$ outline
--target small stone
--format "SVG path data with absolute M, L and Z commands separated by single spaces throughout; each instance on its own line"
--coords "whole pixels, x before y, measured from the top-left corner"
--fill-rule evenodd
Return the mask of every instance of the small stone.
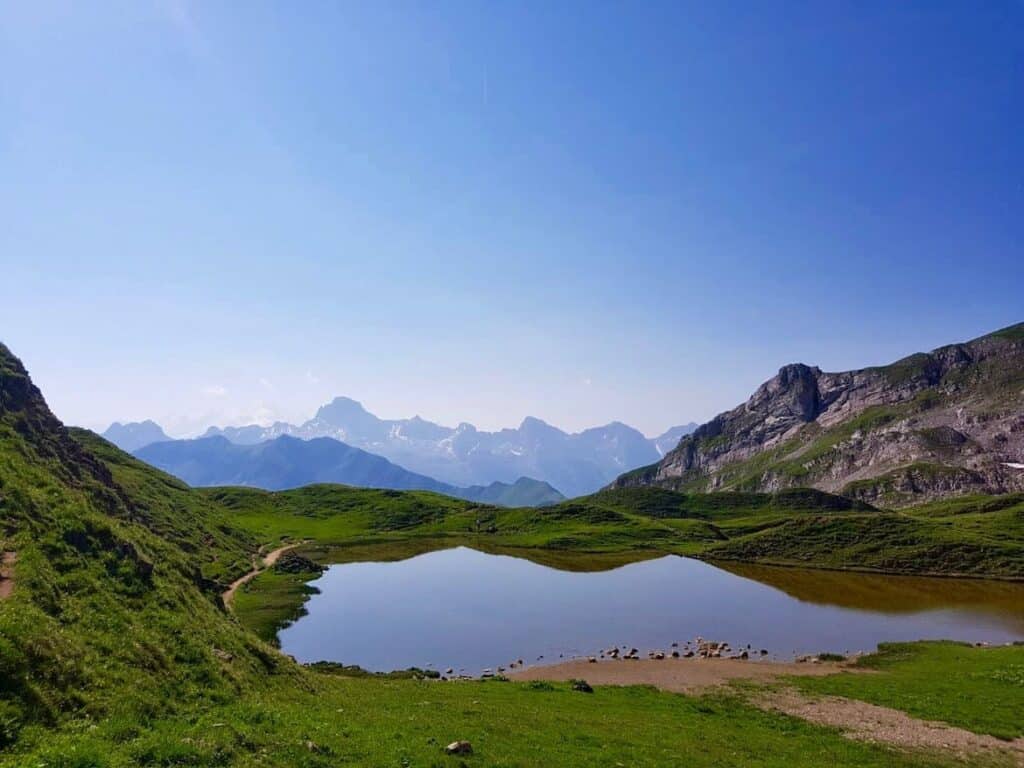
M 460 740 L 450 743 L 445 749 L 446 754 L 451 755 L 466 755 L 474 753 L 470 741 Z

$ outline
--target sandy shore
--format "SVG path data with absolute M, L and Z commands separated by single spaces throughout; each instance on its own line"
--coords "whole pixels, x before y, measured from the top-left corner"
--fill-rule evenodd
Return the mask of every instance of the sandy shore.
M 727 683 L 731 680 L 769 680 L 788 675 L 817 676 L 833 674 L 847 668 L 841 663 L 804 663 L 725 659 L 604 660 L 592 663 L 585 659 L 577 659 L 551 665 L 530 667 L 505 673 L 509 678 L 522 681 L 538 680 L 561 681 L 572 679 L 584 679 L 592 685 L 649 685 L 665 690 L 677 692 L 689 692 Z

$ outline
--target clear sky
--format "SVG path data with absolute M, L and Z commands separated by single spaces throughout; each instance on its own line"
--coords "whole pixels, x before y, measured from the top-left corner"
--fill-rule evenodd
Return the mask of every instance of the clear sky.
M 734 406 L 786 362 L 802 361 L 837 370 L 878 363 L 1024 320 L 1024 2 L 1010 2 L 412 3 L 127 1 L 122 3 L 0 2 L 0 338 L 22 357 L 61 419 L 92 427 L 150 417 L 180 435 L 217 423 L 304 419 L 336 393 L 354 397 L 382 417 L 412 416 L 497 429 L 533 415 L 571 430 L 619 419 L 651 433 Z

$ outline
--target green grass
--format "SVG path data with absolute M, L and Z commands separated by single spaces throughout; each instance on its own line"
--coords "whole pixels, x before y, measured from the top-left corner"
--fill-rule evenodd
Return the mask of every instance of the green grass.
M 171 487 L 165 495 L 148 493 L 166 479 L 141 465 L 131 470 L 148 476 L 147 490 L 136 496 L 98 456 L 70 437 L 49 413 L 36 390 L 16 368 L 0 369 L 0 548 L 17 552 L 14 592 L 0 604 L 0 743 L 14 741 L 22 727 L 60 725 L 70 714 L 99 718 L 119 706 L 156 718 L 202 702 L 226 701 L 270 672 L 295 668 L 217 608 L 220 581 L 242 572 L 255 541 L 246 532 L 228 525 L 225 510 L 208 509 L 186 486 Z
M 814 678 L 791 678 L 790 683 L 807 692 L 843 696 L 901 710 L 921 719 L 942 721 L 965 729 L 1006 739 L 1024 737 L 1024 646 L 981 648 L 950 642 L 920 642 L 916 643 L 888 643 L 880 646 L 878 653 L 861 658 L 855 666 L 872 672 L 868 674 L 847 673 L 835 676 Z
M 296 684 L 271 684 L 255 689 L 234 701 L 175 717 L 138 722 L 126 713 L 95 724 L 85 721 L 72 723 L 60 733 L 40 730 L 25 734 L 18 751 L 0 757 L 0 767 L 33 765 L 117 768 L 157 766 L 296 766 L 325 768 L 342 765 L 387 766 L 653 766 L 818 768 L 822 765 L 895 768 L 953 765 L 941 757 L 898 753 L 882 747 L 849 741 L 833 730 L 753 708 L 734 696 L 691 697 L 658 692 L 648 688 L 599 688 L 592 694 L 573 692 L 567 683 L 538 686 L 501 682 L 436 682 L 343 677 L 306 672 Z M 470 740 L 475 754 L 457 759 L 444 756 L 443 746 L 458 739 Z
M 1024 323 L 1019 323 L 989 334 L 991 337 L 996 338 L 1003 339 L 1015 342 L 1020 342 L 1024 341 Z
M 929 505 L 896 513 L 862 513 L 842 515 L 812 515 L 791 519 L 757 534 L 732 539 L 703 552 L 708 557 L 760 563 L 912 574 L 983 576 L 1020 579 L 1024 573 L 1024 502 L 1012 496 L 1014 503 L 990 501 L 987 507 L 978 499 Z

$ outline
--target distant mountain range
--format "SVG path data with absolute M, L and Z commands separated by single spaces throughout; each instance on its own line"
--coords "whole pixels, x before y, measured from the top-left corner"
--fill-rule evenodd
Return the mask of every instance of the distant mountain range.
M 171 439 L 158 424 L 150 420 L 140 422 L 134 422 L 123 424 L 119 422 L 115 422 L 103 433 L 103 437 L 125 451 L 131 452 L 150 444 Z
M 571 434 L 528 416 L 518 428 L 491 432 L 481 431 L 467 422 L 451 428 L 418 418 L 392 420 L 379 418 L 369 412 L 357 401 L 340 396 L 319 409 L 314 417 L 299 426 L 279 421 L 269 426 L 211 427 L 203 437 L 221 436 L 238 445 L 254 445 L 285 436 L 308 440 L 328 437 L 387 459 L 415 473 L 428 476 L 454 486 L 488 485 L 496 481 L 512 483 L 525 476 L 547 482 L 569 497 L 590 493 L 608 484 L 625 471 L 657 461 L 676 446 L 681 438 L 698 427 L 694 424 L 678 426 L 651 440 L 634 428 L 617 422 Z M 103 436 L 128 451 L 142 446 L 124 447 L 111 427 Z M 122 432 L 135 425 L 117 425 Z
M 238 485 L 273 490 L 283 490 L 316 483 L 339 483 L 356 486 L 406 490 L 428 490 L 477 502 L 509 506 L 542 506 L 563 500 L 564 496 L 547 483 L 523 477 L 512 483 L 495 482 L 485 486 L 457 487 L 407 470 L 385 459 L 331 438 L 317 438 L 306 440 L 285 436 L 252 445 L 234 444 L 221 435 L 189 440 L 175 440 L 153 443 L 133 452 L 136 457 L 195 486 Z
M 995 494 L 1024 490 L 1024 322 L 965 343 L 954 344 L 907 357 L 889 365 L 831 374 L 803 364 L 786 365 L 743 404 L 719 415 L 684 439 L 659 462 L 623 475 L 615 482 L 617 486 L 652 485 L 687 491 L 771 491 L 804 485 L 891 508 L 963 494 Z

